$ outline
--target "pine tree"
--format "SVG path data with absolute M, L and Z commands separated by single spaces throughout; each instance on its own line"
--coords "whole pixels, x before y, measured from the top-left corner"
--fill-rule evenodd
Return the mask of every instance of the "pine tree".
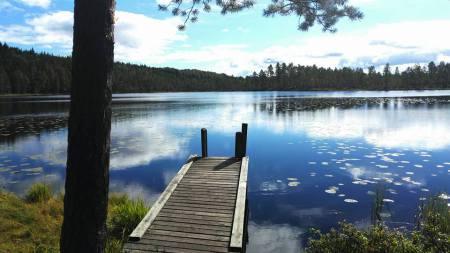
M 271 63 L 268 67 L 267 72 L 267 76 L 269 77 L 273 77 L 274 76 L 274 72 L 272 64 Z

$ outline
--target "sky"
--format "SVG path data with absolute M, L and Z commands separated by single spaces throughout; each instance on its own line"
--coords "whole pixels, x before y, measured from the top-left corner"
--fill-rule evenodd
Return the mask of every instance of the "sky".
M 115 36 L 115 60 L 157 67 L 172 67 L 180 69 L 198 69 L 239 76 L 248 75 L 277 62 L 282 62 L 306 65 L 314 64 L 325 67 L 357 67 L 366 68 L 373 65 L 380 69 L 388 62 L 393 66 L 402 69 L 415 64 L 426 64 L 431 61 L 443 61 L 450 62 L 450 0 L 350 0 L 350 3 L 359 8 L 366 15 L 362 20 L 353 22 L 346 19 L 340 20 L 337 25 L 338 33 L 323 33 L 318 25 L 306 32 L 297 30 L 298 18 L 294 16 L 263 17 L 262 11 L 271 0 L 257 1 L 255 7 L 233 14 L 221 15 L 216 7 L 209 13 L 201 13 L 197 23 L 188 25 L 184 31 L 178 31 L 177 26 L 183 22 L 179 17 L 174 17 L 168 12 L 158 11 L 157 4 L 169 0 L 117 0 Z M 65 56 L 70 55 L 72 48 L 73 0 L 0 0 L 0 41 L 16 47 Z

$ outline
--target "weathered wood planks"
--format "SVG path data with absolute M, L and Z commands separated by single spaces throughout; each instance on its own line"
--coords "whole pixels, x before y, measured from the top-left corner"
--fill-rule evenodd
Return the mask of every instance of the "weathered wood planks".
M 131 241 L 140 239 L 153 221 L 159 213 L 162 208 L 170 197 L 173 192 L 196 158 L 195 156 L 189 158 L 187 163 L 183 166 L 169 184 L 164 192 L 160 196 L 157 201 L 153 204 L 150 210 L 143 219 L 134 230 L 129 237 Z
M 125 252 L 227 252 L 245 252 L 246 201 L 248 157 L 240 158 L 218 157 L 191 157 L 188 161 L 180 170 L 145 217 L 133 232 L 124 247 Z
M 243 157 L 242 160 L 239 181 L 236 204 L 235 208 L 233 224 L 231 237 L 230 244 L 230 248 L 234 248 L 239 249 L 243 247 L 244 239 L 244 228 L 246 217 L 246 211 L 247 189 L 248 160 L 249 161 L 248 157 Z

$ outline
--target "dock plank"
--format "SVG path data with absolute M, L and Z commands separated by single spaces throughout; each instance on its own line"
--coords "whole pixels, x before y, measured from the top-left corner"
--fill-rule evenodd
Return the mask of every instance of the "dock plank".
M 143 220 L 133 232 L 128 241 L 124 246 L 124 252 L 184 252 L 188 253 L 221 252 L 242 252 L 243 246 L 241 245 L 244 239 L 243 229 L 245 220 L 245 213 L 246 187 L 248 158 L 210 157 L 203 158 L 191 157 L 174 178 Z

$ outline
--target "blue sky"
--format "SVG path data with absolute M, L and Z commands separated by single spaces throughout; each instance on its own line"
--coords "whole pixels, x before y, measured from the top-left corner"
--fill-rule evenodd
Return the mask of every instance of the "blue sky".
M 360 8 L 366 16 L 362 21 L 351 22 L 343 19 L 337 25 L 338 30 L 336 34 L 322 33 L 319 26 L 307 32 L 297 31 L 297 18 L 293 16 L 268 18 L 262 17 L 262 9 L 271 1 L 258 1 L 254 7 L 236 14 L 220 15 L 214 7 L 212 13 L 201 13 L 198 23 L 189 25 L 185 31 L 178 31 L 177 26 L 181 20 L 157 9 L 157 3 L 168 0 L 117 0 L 116 43 L 115 54 L 116 60 L 162 67 L 193 68 L 237 75 L 245 75 L 275 62 L 292 62 L 296 64 L 310 65 L 314 64 L 326 67 L 366 67 L 373 65 L 380 67 L 388 62 L 401 68 L 416 64 L 425 64 L 430 61 L 450 61 L 450 0 L 351 0 L 352 4 Z M 73 0 L 0 0 L 0 41 L 22 48 L 33 48 L 37 51 L 43 51 L 58 55 L 70 55 L 72 43 Z

